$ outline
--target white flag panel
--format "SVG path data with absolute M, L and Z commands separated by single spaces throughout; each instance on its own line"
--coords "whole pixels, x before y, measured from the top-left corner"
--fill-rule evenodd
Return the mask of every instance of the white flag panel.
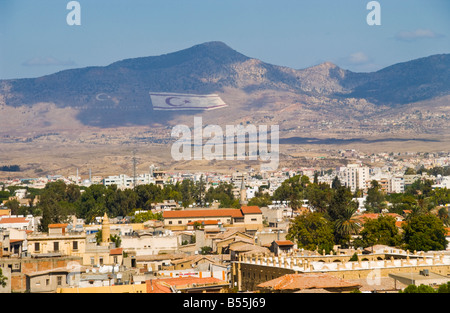
M 228 106 L 217 94 L 199 95 L 189 94 L 167 93 L 150 93 L 151 100 L 154 110 L 209 110 L 221 108 Z

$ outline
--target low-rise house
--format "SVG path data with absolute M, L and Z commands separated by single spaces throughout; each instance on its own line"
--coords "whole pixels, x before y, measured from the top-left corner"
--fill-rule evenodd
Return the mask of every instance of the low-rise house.
M 240 209 L 212 209 L 167 211 L 163 212 L 164 225 L 167 229 L 178 230 L 185 230 L 189 223 L 200 221 L 216 221 L 225 227 L 244 227 L 249 231 L 255 231 L 262 228 L 262 212 L 257 206 L 245 207 L 245 206 Z
M 26 291 L 32 293 L 55 293 L 58 288 L 63 288 L 68 286 L 67 277 L 70 271 L 67 267 L 63 268 L 58 268 L 36 272 L 31 272 L 26 274 Z
M 18 216 L 12 215 L 14 216 L 0 216 L 0 229 L 8 229 L 27 230 L 34 231 L 36 228 L 35 219 L 31 216 Z
M 288 240 L 275 240 L 277 241 L 273 241 L 271 247 L 271 251 L 277 256 L 281 254 L 286 254 L 292 252 L 294 248 L 294 244 L 292 241 Z
M 27 236 L 27 253 L 33 255 L 43 255 L 48 254 L 66 256 L 78 256 L 83 257 L 85 252 L 86 244 L 86 234 L 77 232 L 76 233 L 68 232 L 67 229 L 68 224 L 48 224 L 49 229 L 48 233 L 32 233 Z
M 135 255 L 153 255 L 163 253 L 174 253 L 178 251 L 178 247 L 181 245 L 180 238 L 175 235 L 155 234 L 152 232 L 142 231 L 138 231 L 140 232 L 135 232 L 133 236 L 121 236 L 121 248 L 123 248 L 126 253 L 131 253 Z

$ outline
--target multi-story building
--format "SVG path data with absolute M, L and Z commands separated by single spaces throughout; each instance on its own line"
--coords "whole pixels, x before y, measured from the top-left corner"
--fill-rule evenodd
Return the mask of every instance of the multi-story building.
M 262 213 L 258 206 L 244 206 L 240 209 L 205 209 L 197 210 L 199 209 L 172 211 L 164 211 L 163 215 L 164 221 L 164 226 L 169 229 L 178 230 L 184 230 L 190 222 L 203 221 L 211 220 L 218 221 L 225 226 L 244 227 L 248 230 L 257 230 L 262 229 L 263 226 Z
M 54 255 L 56 254 L 64 256 L 77 256 L 81 257 L 84 255 L 86 243 L 86 233 L 72 233 L 67 231 L 68 224 L 49 224 L 49 233 L 32 233 L 27 236 L 27 252 L 32 255 Z
M 405 184 L 404 179 L 402 176 L 392 176 L 391 179 L 390 189 L 390 193 L 403 193 L 405 188 Z
M 367 190 L 366 181 L 370 180 L 369 173 L 369 167 L 364 166 L 357 164 L 350 164 L 345 167 L 341 168 L 341 176 L 343 180 L 343 184 L 348 187 L 349 187 L 352 192 L 356 191 L 357 189 L 362 190 Z

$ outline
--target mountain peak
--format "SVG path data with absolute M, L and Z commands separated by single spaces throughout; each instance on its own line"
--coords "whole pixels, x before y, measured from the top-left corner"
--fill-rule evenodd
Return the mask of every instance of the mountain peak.
M 322 70 L 329 70 L 339 68 L 337 65 L 329 61 L 327 61 L 322 63 L 309 67 L 309 69 Z

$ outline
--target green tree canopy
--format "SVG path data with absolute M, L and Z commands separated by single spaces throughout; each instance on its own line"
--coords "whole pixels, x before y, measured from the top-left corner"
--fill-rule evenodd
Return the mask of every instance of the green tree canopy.
M 327 253 L 331 251 L 334 245 L 333 227 L 331 222 L 324 217 L 322 213 L 315 212 L 297 216 L 292 222 L 288 231 L 286 238 L 297 243 L 299 248 L 303 248 L 307 250 L 315 250 L 322 251 L 324 248 Z
M 384 205 L 385 197 L 383 191 L 381 190 L 381 186 L 376 180 L 372 180 L 371 185 L 372 186 L 368 189 L 365 207 L 369 211 L 377 213 L 381 213 L 382 209 L 385 208 L 385 203 Z
M 358 245 L 364 248 L 375 245 L 380 244 L 380 245 L 395 246 L 400 245 L 402 239 L 398 229 L 395 224 L 395 218 L 391 216 L 380 215 L 377 219 L 371 219 L 367 220 L 364 224 L 364 229 L 360 233 L 360 239 L 355 241 Z
M 420 214 L 422 215 L 417 215 L 408 220 L 403 227 L 404 232 L 403 237 L 407 249 L 420 251 L 441 250 L 445 250 L 448 243 L 446 239 L 446 231 L 443 223 L 437 216 L 430 214 Z

